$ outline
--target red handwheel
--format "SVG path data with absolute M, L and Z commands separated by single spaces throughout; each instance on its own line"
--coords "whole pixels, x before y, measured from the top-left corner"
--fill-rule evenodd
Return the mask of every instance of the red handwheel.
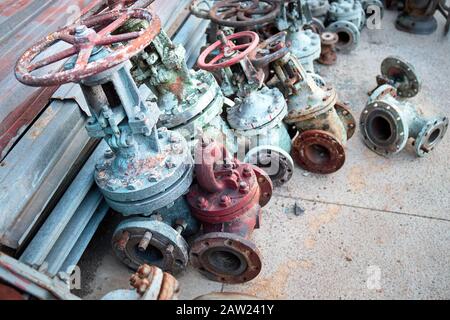
M 51 86 L 60 85 L 71 82 L 78 82 L 83 79 L 114 67 L 124 62 L 147 47 L 160 31 L 161 25 L 159 17 L 144 9 L 120 9 L 96 15 L 80 21 L 79 24 L 65 27 L 49 35 L 27 50 L 19 59 L 16 65 L 15 72 L 16 78 L 24 84 L 32 86 Z M 40 75 L 35 74 L 40 69 L 75 55 L 78 55 L 72 69 L 68 70 L 60 70 Z M 112 34 L 131 19 L 140 19 L 148 22 L 148 26 L 141 31 Z M 66 42 L 71 46 L 67 49 L 61 50 L 36 62 L 33 61 L 45 51 L 60 41 Z M 107 56 L 94 61 L 88 61 L 95 49 L 107 45 L 110 52 Z
M 219 35 L 223 38 L 219 40 L 204 50 L 200 56 L 197 63 L 199 68 L 210 71 L 212 71 L 228 67 L 238 63 L 251 53 L 257 48 L 259 41 L 259 37 L 255 32 L 247 31 L 242 31 L 225 37 L 223 34 Z M 239 40 L 238 42 L 240 43 L 246 40 L 249 41 L 242 44 L 235 44 L 232 40 Z M 214 55 L 211 59 L 210 57 L 216 49 L 218 53 L 214 53 Z M 206 62 L 209 57 L 210 61 Z

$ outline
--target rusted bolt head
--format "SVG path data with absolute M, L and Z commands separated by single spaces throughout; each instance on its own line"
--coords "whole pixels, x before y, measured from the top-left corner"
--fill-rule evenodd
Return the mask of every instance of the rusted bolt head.
M 249 187 L 248 183 L 244 182 L 240 182 L 239 189 L 240 192 L 245 194 L 249 192 Z
M 227 195 L 223 195 L 220 200 L 220 205 L 223 207 L 227 207 L 231 205 L 231 198 Z
M 148 180 L 149 182 L 154 183 L 158 181 L 158 176 L 155 174 L 150 174 L 148 178 Z
M 208 201 L 203 197 L 199 197 L 197 201 L 197 203 L 198 207 L 202 209 L 206 209 L 208 206 Z
M 171 169 L 175 167 L 177 165 L 170 159 L 168 159 L 165 164 L 166 166 L 166 168 Z
M 114 156 L 114 152 L 110 149 L 109 149 L 105 151 L 104 156 L 106 159 L 110 159 Z
M 248 178 L 249 177 L 251 176 L 252 172 L 251 168 L 247 167 L 246 166 L 243 170 L 243 176 Z
M 187 227 L 187 223 L 185 219 L 178 218 L 177 220 L 176 218 L 175 225 L 178 227 L 182 227 L 184 231 Z
M 142 265 L 138 268 L 137 273 L 139 277 L 139 278 L 143 279 L 144 278 L 148 278 L 150 276 L 152 269 L 152 267 L 146 264 L 145 264 L 143 265 Z

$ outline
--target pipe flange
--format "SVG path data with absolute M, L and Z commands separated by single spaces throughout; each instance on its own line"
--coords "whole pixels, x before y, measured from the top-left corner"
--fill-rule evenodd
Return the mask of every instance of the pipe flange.
M 377 154 L 384 155 L 394 154 L 403 149 L 407 142 L 409 133 L 409 128 L 408 124 L 405 120 L 400 111 L 395 105 L 384 102 L 384 101 L 377 100 L 368 104 L 363 111 L 360 118 L 360 126 L 364 139 L 366 145 Z
M 410 13 L 404 11 L 399 14 L 396 20 L 395 25 L 398 30 L 414 34 L 425 35 L 431 34 L 436 31 L 438 24 L 436 19 L 433 15 L 429 16 L 422 16 L 424 15 L 416 16 L 410 15 Z M 420 8 L 419 13 L 420 15 Z
M 284 150 L 278 147 L 272 146 L 258 146 L 249 151 L 246 156 L 244 162 L 252 164 L 264 170 L 269 175 L 270 179 L 275 187 L 279 187 L 288 182 L 292 178 L 294 167 L 294 163 L 290 155 Z
M 190 260 L 193 266 L 201 272 L 204 276 L 213 281 L 232 284 L 245 283 L 255 278 L 260 273 L 262 266 L 262 262 L 260 254 L 254 243 L 239 236 L 231 233 L 213 232 L 202 236 L 194 241 L 190 253 Z
M 382 100 L 383 98 L 391 96 L 391 97 L 396 98 L 397 96 L 397 89 L 394 87 L 390 85 L 384 84 L 375 89 L 370 95 L 367 103 L 371 103 L 378 100 Z
M 381 74 L 384 79 L 395 86 L 397 90 L 397 94 L 401 97 L 407 97 L 409 98 L 415 96 L 419 91 L 421 87 L 421 81 L 414 68 L 411 64 L 405 61 L 401 58 L 396 56 L 389 56 L 382 61 L 381 68 Z
M 292 154 L 295 161 L 304 169 L 311 172 L 323 174 L 327 174 L 335 172 L 341 168 L 345 161 L 345 151 L 343 145 L 331 134 L 325 131 L 319 130 L 309 130 L 299 134 L 293 142 Z
M 269 202 L 272 196 L 273 190 L 273 183 L 269 176 L 265 171 L 260 168 L 255 166 L 253 170 L 256 176 L 260 190 L 260 198 L 259 203 L 260 207 L 265 207 Z
M 339 41 L 335 44 L 337 49 L 344 52 L 348 52 L 352 50 L 356 47 L 359 42 L 360 38 L 360 32 L 357 26 L 355 26 L 352 22 L 346 21 L 337 21 L 327 26 L 326 31 L 337 33 Z
M 186 268 L 188 261 L 188 254 L 189 248 L 187 243 L 183 237 L 174 229 L 166 223 L 148 218 L 134 218 L 126 220 L 119 224 L 114 233 L 112 241 L 112 247 L 117 257 L 125 264 L 136 271 L 140 265 L 145 264 L 153 265 L 173 274 L 177 274 Z
M 435 148 L 438 143 L 442 140 L 448 128 L 449 120 L 445 117 L 441 117 L 443 118 L 434 119 L 428 122 L 423 128 L 414 142 L 414 146 L 416 154 L 420 157 L 426 156 L 430 152 Z
M 337 102 L 334 106 L 338 115 L 344 124 L 346 128 L 347 136 L 347 140 L 350 140 L 353 135 L 354 135 L 356 128 L 356 121 L 347 103 L 339 102 Z

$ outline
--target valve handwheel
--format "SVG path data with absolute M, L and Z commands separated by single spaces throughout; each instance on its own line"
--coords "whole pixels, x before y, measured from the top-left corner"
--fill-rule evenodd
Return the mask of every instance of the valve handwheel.
M 144 9 L 122 9 L 99 14 L 80 21 L 79 24 L 69 26 L 52 33 L 29 49 L 19 58 L 15 70 L 16 77 L 20 82 L 32 86 L 51 86 L 60 85 L 71 82 L 77 82 L 121 64 L 144 49 L 156 36 L 160 32 L 161 24 L 159 17 Z M 74 67 L 68 70 L 60 70 L 41 75 L 31 74 L 42 68 L 66 59 L 75 55 L 77 56 Z M 148 21 L 148 26 L 142 31 L 112 34 L 131 19 L 139 19 Z M 61 50 L 36 62 L 33 61 L 47 49 L 53 46 L 60 41 L 66 42 L 72 46 L 67 49 Z M 91 55 L 96 49 L 103 46 L 109 46 L 110 53 L 106 56 L 95 61 L 89 61 Z M 111 47 L 114 43 L 118 45 Z
M 198 60 L 198 67 L 208 71 L 212 71 L 232 66 L 240 62 L 257 48 L 259 41 L 259 37 L 255 32 L 247 31 L 243 31 L 226 36 L 222 33 L 219 34 L 220 39 L 203 51 Z M 247 40 L 250 42 L 239 44 L 235 44 L 233 40 L 241 42 Z M 207 63 L 206 61 L 211 55 L 215 55 Z M 218 50 L 218 54 L 212 53 Z
M 263 67 L 268 65 L 273 62 L 280 59 L 289 53 L 289 49 L 286 45 L 286 32 L 281 32 L 272 36 L 259 44 L 256 50 L 252 54 L 251 61 L 253 65 L 257 68 Z
M 260 25 L 274 21 L 278 15 L 280 10 L 280 3 L 268 0 L 227 0 L 225 1 L 220 1 L 215 4 L 210 11 L 210 17 L 212 21 L 220 25 L 232 27 L 250 27 Z

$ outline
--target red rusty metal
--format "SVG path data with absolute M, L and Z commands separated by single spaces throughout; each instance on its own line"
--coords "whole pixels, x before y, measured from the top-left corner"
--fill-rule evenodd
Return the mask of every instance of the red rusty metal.
M 292 151 L 292 155 L 295 161 L 304 169 L 314 173 L 327 174 L 338 171 L 343 165 L 345 161 L 345 151 L 343 146 L 331 133 L 321 130 L 307 130 L 298 135 L 293 142 Z
M 337 55 L 335 50 L 335 46 L 339 39 L 338 35 L 336 33 L 330 32 L 323 32 L 321 35 L 321 53 L 320 57 L 317 61 L 322 64 L 327 65 L 331 65 L 336 63 Z
M 224 146 L 212 141 L 203 140 L 196 149 L 196 170 L 197 183 L 192 186 L 187 198 L 193 215 L 202 223 L 204 235 L 195 240 L 191 248 L 191 263 L 211 280 L 229 283 L 240 283 L 249 281 L 259 274 L 261 267 L 261 258 L 254 244 L 248 240 L 254 229 L 259 228 L 261 211 L 261 207 L 268 203 L 272 195 L 273 188 L 269 177 L 254 165 L 241 163 L 236 159 L 231 159 Z
M 255 32 L 247 31 L 244 31 L 235 33 L 225 37 L 224 33 L 219 33 L 220 40 L 217 41 L 202 52 L 197 61 L 199 68 L 210 71 L 217 70 L 235 65 L 248 56 L 257 48 L 259 41 L 259 37 Z M 239 44 L 235 44 L 233 41 L 239 41 Z M 210 61 L 206 62 L 209 57 Z M 212 53 L 217 51 L 220 53 Z M 214 55 L 212 58 L 209 56 Z M 248 41 L 250 42 L 243 42 Z
M 210 17 L 212 21 L 220 25 L 234 27 L 251 27 L 260 26 L 274 21 L 278 15 L 280 10 L 280 3 L 268 0 L 249 0 L 245 1 L 239 0 L 228 0 L 224 1 L 220 1 L 214 4 L 210 11 Z
M 84 15 L 102 0 L 81 0 L 77 1 L 67 0 L 53 1 L 49 0 L 41 1 L 11 1 L 1 1 L 0 8 L 0 51 L 1 55 L 0 72 L 0 85 L 3 93 L 0 99 L 0 160 L 6 155 L 15 142 L 47 104 L 57 87 L 42 88 L 36 89 L 20 85 L 17 81 L 12 71 L 15 63 L 22 52 L 24 43 L 30 43 L 69 22 L 76 20 L 80 15 Z
M 177 296 L 180 289 L 179 284 L 175 277 L 165 272 L 163 274 L 162 270 L 154 266 L 150 266 L 145 264 L 138 268 L 137 272 L 130 277 L 130 285 L 136 289 L 137 293 L 142 296 L 148 293 L 147 290 L 158 290 L 155 292 L 151 292 L 150 295 L 157 297 L 158 300 L 174 300 Z M 162 272 L 162 277 L 159 277 L 158 274 L 160 275 Z M 155 283 L 156 281 L 161 283 Z
M 260 68 L 268 66 L 271 63 L 275 61 L 280 59 L 289 53 L 289 49 L 286 45 L 286 32 L 279 32 L 259 44 L 256 50 L 251 53 L 250 59 L 252 63 L 256 68 Z
M 339 102 L 338 100 L 334 106 L 335 109 L 339 117 L 340 117 L 346 128 L 347 134 L 347 140 L 350 140 L 354 134 L 356 129 L 356 122 L 348 104 L 347 103 Z
M 147 10 L 139 9 L 122 9 L 107 12 L 81 20 L 79 25 L 69 26 L 52 33 L 26 51 L 18 60 L 15 71 L 17 79 L 23 83 L 32 86 L 50 86 L 79 81 L 85 78 L 107 70 L 127 60 L 145 48 L 156 36 L 160 32 L 161 23 L 158 17 Z M 78 54 L 75 65 L 72 69 L 50 73 L 39 76 L 31 74 L 32 72 L 54 63 L 70 57 Z M 131 19 L 140 19 L 147 20 L 149 24 L 146 29 L 139 32 L 130 32 L 122 34 L 110 35 Z M 114 49 L 107 57 L 91 62 L 89 60 L 95 46 L 106 46 L 125 41 L 130 42 Z M 41 60 L 33 63 L 34 58 L 59 41 L 65 41 L 73 46 Z M 96 32 L 93 27 L 101 26 L 100 31 Z
M 17 290 L 7 285 L 0 283 L 0 301 L 7 300 L 24 300 L 24 296 Z

